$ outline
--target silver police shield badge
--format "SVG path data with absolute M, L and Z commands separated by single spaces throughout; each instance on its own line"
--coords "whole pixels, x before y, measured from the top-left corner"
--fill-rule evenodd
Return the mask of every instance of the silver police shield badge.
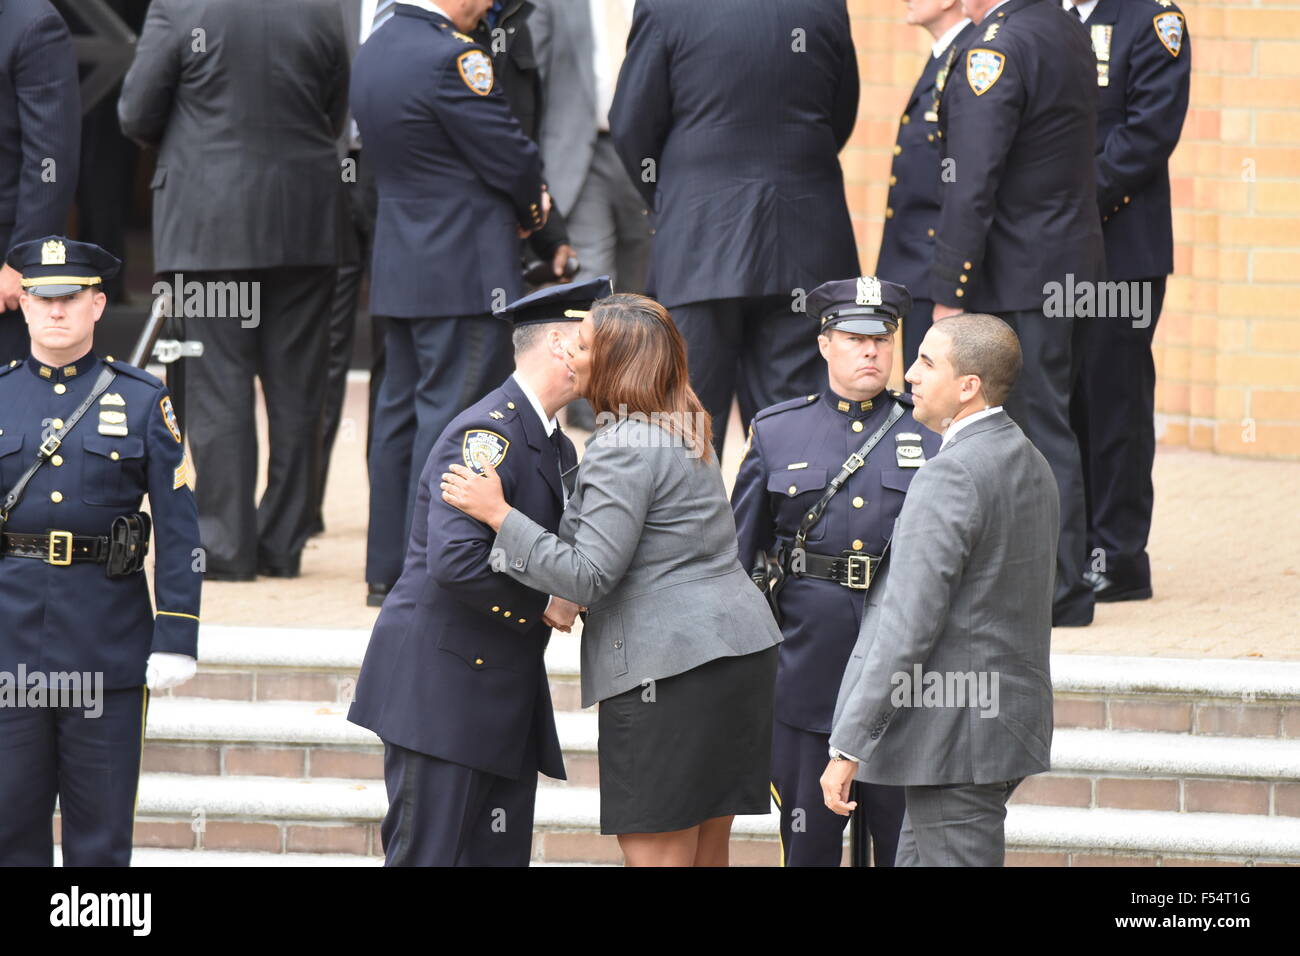
M 483 459 L 496 468 L 504 459 L 510 443 L 509 440 L 492 431 L 479 429 L 467 431 L 463 438 L 462 447 L 463 459 L 466 466 L 477 471 L 481 470 L 480 463 Z
M 916 433 L 899 433 L 895 436 L 896 444 L 896 463 L 898 468 L 919 468 L 925 463 L 925 459 L 920 435 Z

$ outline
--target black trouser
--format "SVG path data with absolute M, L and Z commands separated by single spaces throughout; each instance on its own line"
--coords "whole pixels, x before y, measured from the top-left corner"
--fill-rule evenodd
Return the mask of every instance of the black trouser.
M 204 355 L 186 367 L 187 429 L 196 472 L 195 492 L 207 570 L 233 574 L 254 574 L 260 565 L 295 570 L 315 517 L 321 458 L 321 418 L 324 403 L 328 317 L 336 269 L 331 266 L 184 274 L 187 282 L 260 282 L 260 312 L 255 327 L 237 317 L 186 318 L 189 334 L 204 345 Z M 253 377 L 261 379 L 269 427 L 268 481 L 261 502 L 256 504 L 257 444 Z
M 361 164 L 359 152 L 354 152 L 351 157 L 357 164 L 357 181 L 346 185 L 348 216 L 345 225 L 344 259 L 338 267 L 329 325 L 325 405 L 322 422 L 322 460 L 314 526 L 323 527 L 322 510 L 331 455 L 341 421 L 354 343 L 362 281 L 369 264 L 376 216 L 377 194 L 370 166 Z M 384 361 L 383 322 L 371 320 L 371 381 L 366 436 L 371 432 L 375 404 Z M 368 449 L 368 436 L 362 443 Z
M 714 444 L 720 459 L 733 395 L 738 399 L 742 421 L 746 428 L 756 412 L 784 400 L 824 390 L 827 376 L 816 343 L 816 322 L 805 313 L 792 311 L 792 298 L 787 295 L 770 296 L 713 300 L 674 307 L 670 313 L 686 342 L 691 384 L 707 411 L 713 416 Z
M 513 369 L 510 323 L 486 314 L 466 317 L 387 318 L 387 364 L 376 409 L 369 454 L 370 514 L 367 543 L 366 582 L 393 586 L 401 573 L 420 476 L 437 438 L 456 415 L 501 384 Z
M 1023 355 L 1023 369 L 1015 387 L 1003 406 L 1048 462 L 1056 478 L 1060 497 L 1060 520 L 1053 615 L 1053 625 L 1080 626 L 1091 622 L 1094 608 L 1093 593 L 1083 578 L 1087 548 L 1083 477 L 1077 440 L 1070 424 L 1070 396 L 1077 370 L 1072 339 L 1077 321 L 1070 318 L 1046 317 L 1040 310 L 1003 313 L 999 315 L 1017 332 Z
M 1080 371 L 1072 395 L 1071 418 L 1080 446 L 1087 505 L 1088 566 L 1109 576 L 1119 589 L 1128 590 L 1151 588 L 1149 557 L 1146 550 L 1153 507 L 1152 469 L 1155 452 L 1154 413 L 1155 369 L 1151 348 L 1166 289 L 1166 277 L 1130 281 L 1130 287 L 1144 284 L 1150 291 L 1148 321 L 1144 327 L 1134 327 L 1133 317 L 1079 319 Z
M 13 361 L 26 359 L 30 351 L 30 341 L 24 315 L 20 309 L 0 313 L 0 365 L 7 366 Z
M 54 863 L 52 821 L 57 796 L 61 817 L 61 837 L 64 866 L 128 866 L 131 858 L 133 825 L 148 694 L 142 686 L 127 689 L 102 691 L 98 714 L 83 707 L 0 707 L 0 866 L 50 866 Z

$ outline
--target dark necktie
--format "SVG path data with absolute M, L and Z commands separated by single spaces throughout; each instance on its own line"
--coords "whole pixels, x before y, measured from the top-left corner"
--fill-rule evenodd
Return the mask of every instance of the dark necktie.
M 555 450 L 557 463 L 563 485 L 568 494 L 572 494 L 576 472 L 570 457 L 567 446 L 568 442 L 564 442 L 562 429 L 557 424 L 550 437 L 551 442 Z
M 1082 18 L 1077 5 L 1072 5 L 1069 11 L 1077 21 L 1082 22 Z

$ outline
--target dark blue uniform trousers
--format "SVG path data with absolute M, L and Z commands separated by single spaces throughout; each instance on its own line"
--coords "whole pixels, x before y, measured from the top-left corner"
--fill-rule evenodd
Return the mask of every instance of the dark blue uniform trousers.
M 129 866 L 131 856 L 133 825 L 148 696 L 144 687 L 103 691 L 103 713 L 90 717 L 82 707 L 0 707 L 0 866 L 53 866 L 53 815 L 57 796 L 61 814 L 63 861 L 66 866 Z
M 721 458 L 733 393 L 739 402 L 742 423 L 749 424 L 757 412 L 778 402 L 824 390 L 827 384 L 825 366 L 818 351 L 813 322 L 805 312 L 792 312 L 792 298 L 785 295 L 722 299 L 677 306 L 669 310 L 686 343 L 691 386 L 713 419 L 714 447 Z
M 777 720 L 773 724 L 772 787 L 779 806 L 783 866 L 840 866 L 844 831 L 849 819 L 832 812 L 824 804 L 820 780 L 829 759 L 829 735 L 798 729 Z M 905 809 L 904 788 L 854 782 L 850 798 L 859 804 L 855 812 L 859 828 L 865 828 L 872 840 L 874 866 L 893 866 Z
M 904 319 L 902 328 L 903 348 L 902 365 L 904 374 L 917 359 L 921 342 L 933 324 L 933 302 L 926 299 L 914 299 L 912 308 Z M 906 382 L 904 388 L 910 392 L 911 384 Z
M 12 361 L 25 359 L 30 351 L 30 341 L 23 313 L 18 309 L 11 311 L 0 310 L 0 364 L 7 365 Z
M 1151 284 L 1150 324 L 1136 329 L 1129 318 L 1095 318 L 1080 321 L 1081 367 L 1072 398 L 1072 422 L 1080 445 L 1087 505 L 1089 568 L 1099 551 L 1105 565 L 1093 568 L 1108 575 L 1120 590 L 1138 590 L 1151 588 L 1149 557 L 1146 550 L 1152 517 L 1153 489 L 1151 474 L 1155 453 L 1154 414 L 1155 368 L 1152 353 L 1152 342 L 1166 290 L 1166 276 L 1140 281 Z
M 385 742 L 385 779 L 390 805 L 381 827 L 386 866 L 527 866 L 530 859 L 537 777 L 535 770 L 515 780 L 480 771 Z
M 998 313 L 1018 335 L 1023 355 L 1023 371 L 1003 407 L 1049 463 L 1056 479 L 1060 498 L 1060 519 L 1053 614 L 1054 626 L 1084 626 L 1092 622 L 1094 607 L 1092 591 L 1083 578 L 1087 548 L 1083 476 L 1078 442 L 1070 422 L 1070 400 L 1080 361 L 1073 340 L 1080 323 L 1098 320 L 1045 316 L 1041 310 Z
M 483 315 L 465 317 L 387 318 L 386 366 L 376 407 L 369 451 L 370 507 L 365 581 L 393 586 L 401 573 L 421 472 L 438 437 L 455 416 L 499 385 L 512 372 L 511 325 L 506 321 Z

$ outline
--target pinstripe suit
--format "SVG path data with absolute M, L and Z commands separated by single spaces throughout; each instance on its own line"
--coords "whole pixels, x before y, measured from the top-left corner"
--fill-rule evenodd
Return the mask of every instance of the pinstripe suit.
M 19 243 L 63 232 L 78 178 L 80 143 L 80 100 L 76 59 L 67 26 L 48 0 L 0 0 L 0 255 Z M 29 344 L 20 311 L 4 312 L 0 306 L 0 362 L 5 364 L 26 354 Z M 55 178 L 47 179 L 51 168 Z

